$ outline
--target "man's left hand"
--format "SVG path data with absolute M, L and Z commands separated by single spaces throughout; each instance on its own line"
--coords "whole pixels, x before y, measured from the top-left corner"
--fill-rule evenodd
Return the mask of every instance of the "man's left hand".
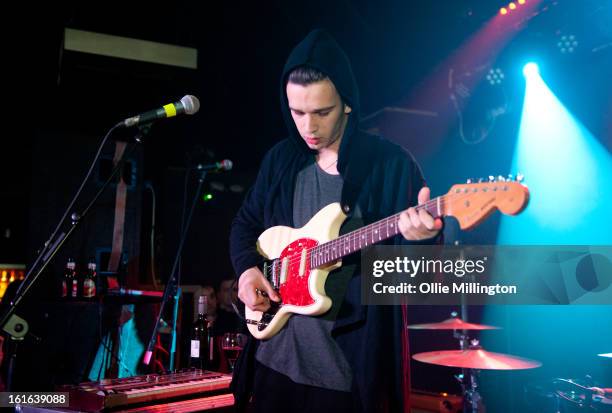
M 433 218 L 425 209 L 421 209 L 417 212 L 416 208 L 412 207 L 401 213 L 398 225 L 401 233 L 406 240 L 415 241 L 432 238 L 438 234 L 442 227 L 442 222 L 440 218 Z M 418 198 L 419 205 L 426 203 L 430 198 L 430 188 L 424 187 L 419 191 Z

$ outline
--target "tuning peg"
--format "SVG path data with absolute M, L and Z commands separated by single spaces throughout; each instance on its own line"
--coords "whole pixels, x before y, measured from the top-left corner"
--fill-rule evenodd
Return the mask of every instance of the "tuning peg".
M 478 180 L 478 183 L 482 183 L 483 182 L 483 178 L 481 176 Z
M 501 175 L 499 175 L 497 179 L 498 182 L 505 182 L 505 178 Z
M 489 175 L 488 178 L 489 182 L 495 182 L 495 177 L 493 175 Z
M 507 181 L 513 181 L 514 179 L 512 174 L 508 174 Z
M 470 178 L 469 177 L 466 181 L 466 184 L 471 184 L 472 183 L 472 179 Z
M 516 176 L 516 181 L 520 183 L 521 182 L 524 180 L 524 175 L 523 175 L 520 173 L 519 172 Z

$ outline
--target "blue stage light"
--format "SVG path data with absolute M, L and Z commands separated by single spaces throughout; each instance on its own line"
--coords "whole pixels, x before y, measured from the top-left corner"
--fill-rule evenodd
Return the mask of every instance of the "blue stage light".
M 513 172 L 524 174 L 531 194 L 529 207 L 518 217 L 502 217 L 498 239 L 501 244 L 515 244 L 612 245 L 612 220 L 602 218 L 609 214 L 612 203 L 612 194 L 608 189 L 612 180 L 612 156 L 596 137 L 572 114 L 550 89 L 541 76 L 531 75 L 536 71 L 527 68 L 531 63 L 526 66 L 526 88 L 518 139 L 514 155 Z
M 525 77 L 529 77 L 539 75 L 539 68 L 537 64 L 533 62 L 528 62 L 523 68 L 523 73 Z

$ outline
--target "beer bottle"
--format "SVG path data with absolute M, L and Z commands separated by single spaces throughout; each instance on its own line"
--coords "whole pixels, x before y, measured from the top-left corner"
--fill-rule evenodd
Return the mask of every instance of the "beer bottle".
M 96 270 L 97 269 L 96 264 L 92 259 L 88 264 L 87 271 L 83 280 L 83 298 L 88 299 L 92 299 L 96 297 L 96 279 L 97 275 Z
M 76 298 L 78 289 L 76 273 L 76 266 L 75 261 L 71 258 L 69 258 L 65 267 L 64 275 L 62 278 L 62 282 L 61 297 L 64 299 Z

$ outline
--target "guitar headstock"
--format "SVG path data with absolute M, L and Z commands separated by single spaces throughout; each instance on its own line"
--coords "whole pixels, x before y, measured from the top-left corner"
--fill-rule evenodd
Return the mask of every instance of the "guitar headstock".
M 496 209 L 507 215 L 515 215 L 519 213 L 527 206 L 529 198 L 529 189 L 521 183 L 522 175 L 517 175 L 516 182 L 510 175 L 507 179 L 501 176 L 497 178 L 490 176 L 488 182 L 483 182 L 482 178 L 475 184 L 469 179 L 466 184 L 455 184 L 444 197 L 445 215 L 454 216 L 458 221 L 462 230 L 470 229 L 481 222 Z

